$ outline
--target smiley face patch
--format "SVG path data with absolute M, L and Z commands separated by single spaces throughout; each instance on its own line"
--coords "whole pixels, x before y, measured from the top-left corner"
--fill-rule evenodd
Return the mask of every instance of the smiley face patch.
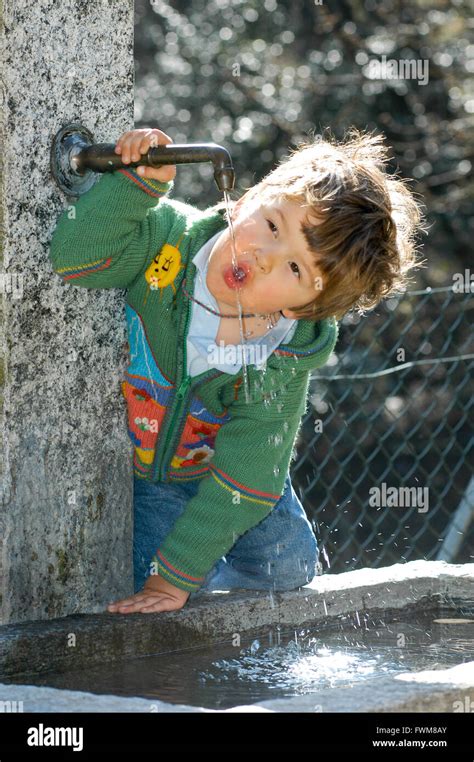
M 182 235 L 176 246 L 166 243 L 158 254 L 154 257 L 153 261 L 147 269 L 145 273 L 145 278 L 148 284 L 148 288 L 144 303 L 145 304 L 148 296 L 149 290 L 161 290 L 171 286 L 174 294 L 176 294 L 176 289 L 174 285 L 174 281 L 181 270 L 186 268 L 182 260 L 181 253 L 178 248 L 183 236 Z

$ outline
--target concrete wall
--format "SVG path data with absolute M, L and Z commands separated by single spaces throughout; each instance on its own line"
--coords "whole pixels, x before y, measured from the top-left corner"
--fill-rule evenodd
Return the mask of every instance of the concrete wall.
M 0 220 L 2 224 L 2 249 L 0 267 L 0 382 L 2 446 L 0 528 L 0 578 L 2 601 L 1 623 L 53 618 L 79 612 L 101 612 L 109 600 L 132 593 L 132 448 L 127 435 L 125 406 L 119 382 L 127 363 L 123 290 L 83 290 L 63 282 L 52 270 L 48 257 L 50 238 L 60 212 L 75 199 L 64 197 L 49 173 L 50 148 L 54 135 L 63 125 L 77 120 L 93 132 L 95 142 L 114 142 L 123 131 L 133 127 L 133 0 L 36 0 L 7 0 L 0 9 L 0 24 L 3 39 L 2 60 L 0 178 Z

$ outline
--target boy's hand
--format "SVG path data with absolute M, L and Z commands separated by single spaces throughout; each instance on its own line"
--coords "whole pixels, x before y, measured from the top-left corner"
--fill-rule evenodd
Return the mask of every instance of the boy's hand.
M 117 601 L 108 605 L 107 610 L 111 613 L 154 613 L 164 611 L 169 611 L 181 609 L 185 604 L 190 594 L 183 590 L 174 586 L 156 574 L 152 574 L 146 579 L 144 587 L 142 591 L 128 598 Z
M 121 155 L 122 162 L 126 164 L 131 161 L 135 162 L 140 160 L 141 155 L 146 155 L 150 147 L 155 147 L 159 145 L 167 145 L 174 142 L 171 138 L 163 132 L 157 129 L 149 128 L 145 128 L 124 132 L 119 138 L 115 147 L 115 152 Z M 134 170 L 143 177 L 153 179 L 163 182 L 169 182 L 174 179 L 176 172 L 176 165 L 164 165 L 159 168 L 150 167 L 141 165 Z

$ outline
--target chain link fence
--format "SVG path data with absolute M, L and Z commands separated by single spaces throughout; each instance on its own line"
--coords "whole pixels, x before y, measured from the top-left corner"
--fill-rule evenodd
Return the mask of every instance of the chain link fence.
M 468 286 L 458 293 L 454 286 L 411 291 L 385 301 L 364 317 L 350 313 L 342 320 L 333 363 L 312 374 L 308 406 L 296 444 L 296 457 L 290 468 L 293 485 L 312 523 L 319 543 L 323 570 L 337 573 L 363 567 L 378 567 L 417 559 L 442 560 L 457 563 L 474 562 L 474 481 L 471 454 L 473 439 L 472 388 L 474 345 L 469 310 L 473 309 L 473 295 Z

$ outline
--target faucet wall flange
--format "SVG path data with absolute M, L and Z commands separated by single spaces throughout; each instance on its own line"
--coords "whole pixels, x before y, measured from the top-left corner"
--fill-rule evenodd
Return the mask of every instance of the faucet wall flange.
M 83 149 L 93 145 L 93 135 L 88 129 L 78 122 L 73 122 L 60 129 L 53 139 L 50 155 L 50 167 L 52 175 L 60 189 L 68 196 L 80 196 L 89 190 L 96 181 L 96 174 L 90 170 L 81 172 L 77 171 L 75 158 Z

